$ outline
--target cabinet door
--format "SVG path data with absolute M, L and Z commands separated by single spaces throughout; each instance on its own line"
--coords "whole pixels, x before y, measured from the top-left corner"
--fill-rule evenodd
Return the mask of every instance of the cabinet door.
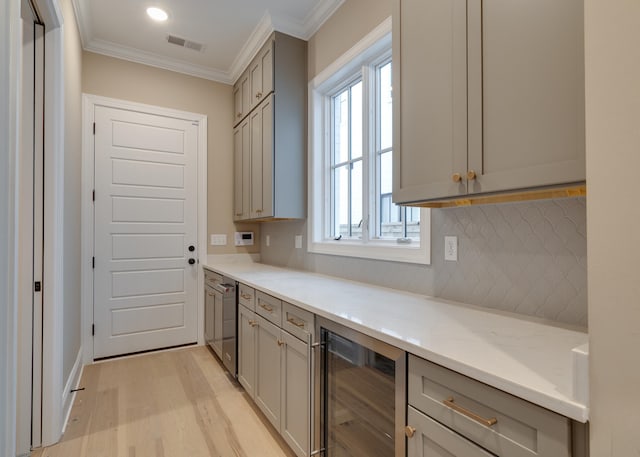
M 272 217 L 274 213 L 273 200 L 273 169 L 274 161 L 273 156 L 274 152 L 273 95 L 270 95 L 259 107 L 250 114 L 251 144 L 251 190 L 250 217 L 253 219 L 257 218 Z
M 310 452 L 310 405 L 311 401 L 310 380 L 310 363 L 309 344 L 298 339 L 287 332 L 282 330 L 282 340 L 284 344 L 282 348 L 282 402 L 281 433 L 287 443 L 299 457 L 308 457 Z
M 583 0 L 524 0 L 515 2 L 511 0 L 473 0 L 469 4 L 469 169 L 475 171 L 477 178 L 469 183 L 469 193 L 486 192 L 577 182 L 585 180 L 584 46 Z
M 256 332 L 256 360 L 257 358 L 256 369 L 255 400 L 258 406 L 276 429 L 280 432 L 281 404 L 281 346 L 283 343 L 280 337 L 280 329 L 259 316 L 256 316 L 257 323 Z
M 238 306 L 239 313 L 238 328 L 238 381 L 253 399 L 255 396 L 256 351 L 256 331 L 257 323 L 255 313 L 242 306 Z
M 251 94 L 250 107 L 252 109 L 265 99 L 273 90 L 273 41 L 269 40 L 265 45 L 250 65 L 249 70 L 251 89 Z
M 211 345 L 213 340 L 213 327 L 214 323 L 213 319 L 214 307 L 214 293 L 207 287 L 205 287 L 205 328 L 204 332 L 206 345 L 207 344 Z
M 245 220 L 250 218 L 250 182 L 251 178 L 250 149 L 250 135 L 249 120 L 245 119 L 234 131 L 234 220 Z
M 222 294 L 214 291 L 213 318 L 213 341 L 212 346 L 215 352 L 222 361 L 223 324 L 223 309 Z
M 412 437 L 407 439 L 407 457 L 496 457 L 478 446 L 411 407 L 410 405 L 408 408 L 407 425 L 415 430 Z
M 454 174 L 465 175 L 467 168 L 467 79 L 466 0 L 395 0 L 393 19 L 394 140 L 393 165 L 393 202 L 410 202 L 466 194 L 466 180 L 453 181 Z
M 249 72 L 243 73 L 234 86 L 234 104 L 235 110 L 234 125 L 236 125 L 248 114 L 250 105 Z

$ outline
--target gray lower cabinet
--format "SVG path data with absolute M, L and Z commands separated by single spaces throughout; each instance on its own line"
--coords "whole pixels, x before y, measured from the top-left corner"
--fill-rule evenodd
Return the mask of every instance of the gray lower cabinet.
M 249 395 L 253 399 L 255 396 L 256 368 L 256 332 L 257 322 L 255 312 L 240 304 L 238 310 L 238 381 Z
M 410 413 L 407 426 L 408 446 L 416 453 L 409 453 L 409 457 L 422 456 L 425 448 L 439 446 L 448 452 L 434 455 L 520 457 L 578 457 L 572 450 L 571 421 L 567 418 L 440 366 L 414 356 L 410 354 L 408 374 L 408 400 Z
M 584 39 L 583 0 L 394 0 L 393 20 L 394 126 L 393 200 L 397 203 L 419 203 L 434 200 L 564 185 L 585 181 Z
M 407 441 L 407 457 L 495 457 L 495 455 L 487 452 L 477 445 L 410 406 L 407 411 L 408 424 L 412 424 L 411 438 Z
M 281 301 L 273 297 L 239 284 L 238 329 L 238 380 L 269 421 L 282 436 L 285 441 L 299 457 L 309 457 L 311 450 L 311 337 L 314 318 L 313 314 Z

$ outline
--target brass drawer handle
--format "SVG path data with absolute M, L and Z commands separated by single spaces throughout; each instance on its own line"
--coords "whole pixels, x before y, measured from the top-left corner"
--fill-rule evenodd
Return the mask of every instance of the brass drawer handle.
M 266 310 L 268 312 L 273 312 L 273 308 L 269 306 L 262 304 L 264 303 L 259 302 L 259 306 Z
M 413 427 L 409 425 L 408 424 L 405 428 L 405 433 L 408 438 L 412 438 L 414 435 L 416 431 L 417 430 Z
M 443 399 L 443 404 L 452 409 L 483 425 L 487 427 L 491 427 L 497 423 L 497 418 L 493 418 L 487 419 L 480 416 L 460 406 L 454 402 L 454 398 L 451 396 L 444 400 Z
M 257 326 L 257 321 L 253 320 L 249 320 L 248 322 L 251 327 L 253 327 Z
M 241 298 L 246 299 L 244 300 L 248 300 L 252 298 L 252 295 L 243 293 L 242 291 L 241 294 Z
M 303 322 L 296 322 L 295 319 L 291 318 L 288 318 L 287 321 L 288 322 L 300 328 L 304 328 L 305 327 L 305 323 Z
M 286 343 L 282 340 L 277 340 L 277 341 L 278 346 L 282 346 Z
M 209 297 L 213 297 L 215 295 L 213 293 L 209 292 L 207 292 L 207 294 Z

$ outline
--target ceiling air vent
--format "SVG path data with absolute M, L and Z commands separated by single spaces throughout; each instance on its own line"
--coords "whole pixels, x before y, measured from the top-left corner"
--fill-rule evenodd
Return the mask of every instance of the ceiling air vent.
M 187 39 L 172 35 L 168 35 L 167 41 L 172 44 L 182 47 L 194 50 L 199 52 L 203 50 L 204 47 L 203 44 L 188 40 Z

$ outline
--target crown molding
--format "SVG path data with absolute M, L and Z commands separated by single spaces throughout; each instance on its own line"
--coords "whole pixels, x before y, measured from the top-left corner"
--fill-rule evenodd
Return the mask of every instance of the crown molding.
M 315 7 L 305 19 L 304 24 L 304 35 L 300 37 L 308 41 L 320 28 L 343 4 L 347 0 L 324 0 L 317 3 Z
M 193 76 L 226 84 L 232 84 L 233 81 L 228 72 L 223 71 L 204 66 L 189 63 L 157 54 L 144 51 L 101 40 L 93 40 L 84 47 L 85 50 L 96 53 L 154 67 L 177 72 Z
M 91 22 L 90 5 L 86 0 L 71 0 L 76 18 L 83 49 L 108 56 L 169 70 L 228 84 L 233 84 L 238 78 L 273 32 L 278 31 L 308 41 L 346 0 L 319 0 L 313 9 L 302 22 L 286 16 L 273 17 L 269 11 L 266 12 L 253 30 L 229 68 L 225 70 L 189 63 L 184 61 L 94 38 Z

